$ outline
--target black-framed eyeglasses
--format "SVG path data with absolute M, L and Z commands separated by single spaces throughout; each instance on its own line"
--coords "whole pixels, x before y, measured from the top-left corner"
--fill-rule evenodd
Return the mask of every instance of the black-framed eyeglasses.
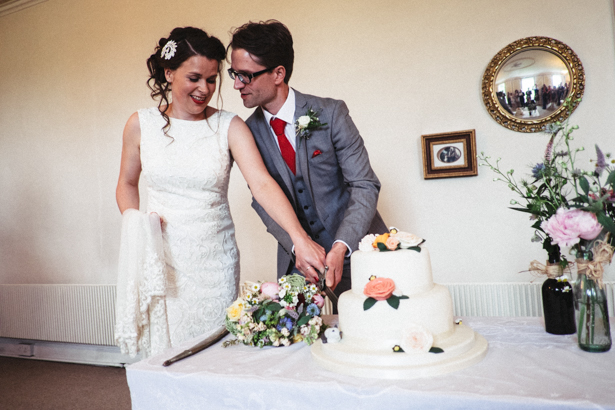
M 237 78 L 244 84 L 248 84 L 251 83 L 252 79 L 260 75 L 272 70 L 277 67 L 272 67 L 254 73 L 248 74 L 250 73 L 240 73 L 236 71 L 231 68 L 228 69 L 228 72 L 231 79 L 234 80 Z

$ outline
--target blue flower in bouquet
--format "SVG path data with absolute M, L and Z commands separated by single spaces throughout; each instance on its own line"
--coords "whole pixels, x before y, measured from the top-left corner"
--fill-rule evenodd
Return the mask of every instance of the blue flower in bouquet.
M 308 315 L 315 316 L 319 315 L 320 314 L 320 310 L 316 304 L 313 303 L 309 305 L 306 310 Z
M 292 330 L 293 326 L 292 320 L 290 318 L 286 317 L 281 317 L 276 328 L 278 331 L 282 331 L 283 328 L 285 328 L 289 330 Z

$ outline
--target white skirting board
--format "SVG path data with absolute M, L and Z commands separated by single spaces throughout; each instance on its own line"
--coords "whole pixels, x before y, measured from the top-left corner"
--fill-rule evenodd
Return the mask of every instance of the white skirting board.
M 121 354 L 114 344 L 115 304 L 116 292 L 115 285 L 0 285 L 0 356 L 18 356 L 63 361 L 109 365 L 120 365 L 136 361 Z M 455 316 L 542 316 L 541 290 L 542 280 L 534 283 L 458 283 L 444 284 L 451 292 Z M 615 316 L 615 282 L 605 282 L 610 316 Z M 332 314 L 329 306 L 324 309 L 324 314 Z
M 121 354 L 119 347 L 111 346 L 93 345 L 35 340 L 8 338 L 0 338 L 0 356 L 42 360 L 71 363 L 75 363 L 105 366 L 122 367 L 127 364 L 134 363 L 141 359 L 140 354 L 133 358 L 127 355 Z

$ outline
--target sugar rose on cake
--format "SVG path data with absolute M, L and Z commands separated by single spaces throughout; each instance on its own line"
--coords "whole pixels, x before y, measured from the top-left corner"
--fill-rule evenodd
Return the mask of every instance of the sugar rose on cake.
M 396 286 L 394 281 L 391 278 L 377 277 L 373 275 L 369 279 L 368 283 L 365 286 L 363 292 L 367 297 L 363 305 L 363 309 L 367 310 L 371 308 L 379 301 L 386 301 L 389 305 L 395 309 L 398 309 L 401 300 L 408 299 L 408 296 L 397 293 L 396 295 Z
M 387 299 L 392 295 L 395 290 L 395 284 L 393 280 L 388 278 L 375 278 L 369 281 L 365 286 L 364 290 L 364 294 L 368 297 L 374 298 L 379 301 L 382 301 Z

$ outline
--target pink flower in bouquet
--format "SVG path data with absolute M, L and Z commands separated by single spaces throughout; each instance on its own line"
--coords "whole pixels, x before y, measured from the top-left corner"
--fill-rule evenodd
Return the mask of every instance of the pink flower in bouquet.
M 559 208 L 555 214 L 541 224 L 541 228 L 553 239 L 553 243 L 563 246 L 571 246 L 577 244 L 580 238 L 588 240 L 596 238 L 602 230 L 602 227 L 593 213 L 584 211 L 577 209 L 571 209 Z
M 278 295 L 279 291 L 279 287 L 278 283 L 274 282 L 266 282 L 261 285 L 261 293 L 271 299 L 276 300 L 280 297 Z
M 317 294 L 312 297 L 313 303 L 314 303 L 319 307 L 317 308 L 322 308 L 324 305 L 324 299 L 322 295 L 318 294 Z
M 392 294 L 395 289 L 395 284 L 393 280 L 389 278 L 375 278 L 367 283 L 364 288 L 364 296 L 371 297 L 379 301 L 385 300 L 389 298 Z

